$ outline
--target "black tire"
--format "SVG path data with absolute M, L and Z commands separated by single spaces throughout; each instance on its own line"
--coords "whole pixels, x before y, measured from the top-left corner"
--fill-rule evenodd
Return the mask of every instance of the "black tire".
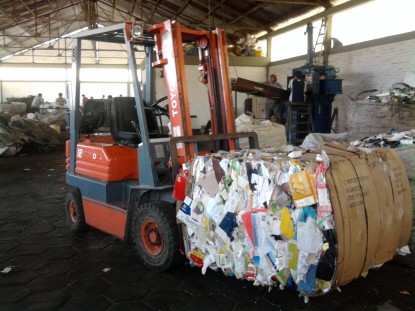
M 87 227 L 85 220 L 84 212 L 80 190 L 77 188 L 75 188 L 68 192 L 67 193 L 66 198 L 65 209 L 65 213 L 68 225 L 71 231 L 77 233 L 85 231 Z
M 184 256 L 180 253 L 179 246 L 179 239 L 178 226 L 175 220 L 175 210 L 174 206 L 168 203 L 156 202 L 144 204 L 138 207 L 134 213 L 132 225 L 132 236 L 139 256 L 143 264 L 149 269 L 157 272 L 166 270 L 179 264 L 184 260 Z

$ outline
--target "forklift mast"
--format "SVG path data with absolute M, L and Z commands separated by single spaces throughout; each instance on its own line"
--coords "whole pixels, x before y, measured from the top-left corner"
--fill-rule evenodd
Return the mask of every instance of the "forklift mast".
M 199 52 L 199 70 L 201 74 L 200 81 L 207 85 L 210 110 L 211 134 L 235 134 L 235 137 L 223 137 L 213 142 L 213 150 L 226 150 L 237 149 L 236 139 L 240 138 L 236 133 L 229 75 L 228 70 L 228 56 L 224 29 L 217 29 L 210 31 L 199 31 L 182 28 L 180 23 L 168 20 L 160 24 L 156 24 L 145 31 L 142 22 L 127 22 L 112 26 L 85 31 L 73 36 L 73 58 L 72 67 L 73 71 L 72 96 L 73 106 L 71 110 L 70 125 L 71 129 L 70 148 L 70 170 L 71 176 L 75 174 L 77 147 L 79 140 L 79 130 L 81 117 L 80 108 L 80 75 L 82 44 L 84 40 L 108 42 L 124 44 L 127 52 L 129 68 L 132 75 L 138 122 L 139 131 L 142 141 L 138 150 L 138 168 L 140 172 L 140 184 L 144 186 L 157 187 L 161 185 L 153 162 L 154 154 L 148 132 L 144 108 L 152 106 L 154 93 L 153 78 L 154 72 L 153 68 L 163 68 L 168 100 L 171 134 L 173 138 L 183 137 L 174 145 L 177 149 L 177 161 L 173 160 L 173 166 L 178 166 L 191 160 L 196 155 L 192 126 L 182 43 L 191 42 L 197 45 Z M 143 93 L 136 71 L 137 65 L 133 46 L 140 46 L 144 48 L 146 56 L 145 62 L 146 82 Z M 155 46 L 157 60 L 153 61 L 153 52 Z M 189 142 L 188 138 L 194 142 Z
M 201 74 L 201 82 L 207 85 L 211 117 L 211 129 L 213 134 L 235 133 L 235 125 L 231 94 L 231 88 L 228 70 L 228 56 L 224 29 L 218 29 L 211 31 L 199 31 L 182 28 L 179 23 L 169 20 L 150 27 L 148 32 L 154 34 L 156 53 L 156 59 L 152 67 L 163 68 L 168 98 L 172 136 L 176 137 L 183 136 L 192 136 L 192 129 L 189 102 L 182 43 L 187 42 L 196 42 L 199 52 L 199 70 Z M 194 152 L 193 145 L 179 142 L 176 146 L 179 164 L 184 163 L 192 159 Z M 235 141 L 231 139 L 227 141 L 221 141 L 218 147 L 226 150 L 235 149 Z

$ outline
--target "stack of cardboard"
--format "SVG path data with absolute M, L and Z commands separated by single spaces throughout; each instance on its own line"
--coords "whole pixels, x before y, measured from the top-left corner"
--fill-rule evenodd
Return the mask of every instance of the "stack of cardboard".
M 245 151 L 206 155 L 193 160 L 190 167 L 186 199 L 180 202 L 177 217 L 184 225 L 184 237 L 186 253 L 191 262 L 201 268 L 203 274 L 208 269 L 221 270 L 227 275 L 233 275 L 237 278 L 253 281 L 255 285 L 288 287 L 298 290 L 306 296 L 320 295 L 349 282 L 373 267 L 390 260 L 399 248 L 404 247 L 408 242 L 412 221 L 412 203 L 409 185 L 405 171 L 399 158 L 392 150 L 376 150 L 368 154 L 351 152 L 341 148 L 325 146 L 320 154 L 304 154 L 300 159 L 292 159 L 275 154 Z

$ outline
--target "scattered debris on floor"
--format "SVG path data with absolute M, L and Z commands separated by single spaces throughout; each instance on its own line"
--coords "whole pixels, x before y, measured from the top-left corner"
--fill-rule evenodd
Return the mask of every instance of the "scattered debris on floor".
M 11 272 L 13 267 L 12 266 L 8 266 L 6 267 L 1 271 L 0 272 L 1 273 L 6 274 L 10 272 L 10 270 Z

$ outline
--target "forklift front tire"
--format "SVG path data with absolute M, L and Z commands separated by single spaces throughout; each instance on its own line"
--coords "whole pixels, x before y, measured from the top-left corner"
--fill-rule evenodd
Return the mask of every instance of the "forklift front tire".
M 168 203 L 157 202 L 158 203 L 146 203 L 138 207 L 134 213 L 132 233 L 134 242 L 139 256 L 143 264 L 150 270 L 159 272 L 175 266 L 182 262 L 184 258 L 179 249 L 179 236 L 178 227 L 175 220 L 175 210 L 174 206 Z
M 68 224 L 71 231 L 77 233 L 85 231 L 87 227 L 85 220 L 81 194 L 78 188 L 75 188 L 68 192 L 66 196 L 65 213 Z

